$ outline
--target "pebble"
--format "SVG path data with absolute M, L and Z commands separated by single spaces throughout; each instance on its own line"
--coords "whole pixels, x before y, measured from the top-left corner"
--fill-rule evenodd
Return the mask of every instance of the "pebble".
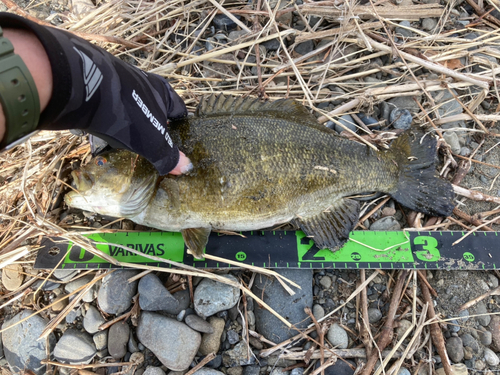
M 62 281 L 67 282 L 77 275 L 80 271 L 76 269 L 67 269 L 69 270 L 63 269 L 56 269 L 53 274 L 55 278 L 56 278 Z
M 240 340 L 239 334 L 236 331 L 232 330 L 228 330 L 226 336 L 227 336 L 227 340 L 229 343 L 229 344 L 233 345 L 239 342 Z
M 213 369 L 206 368 L 202 368 L 198 370 L 192 375 L 225 375 L 223 372 Z
M 73 324 L 76 320 L 78 318 L 82 315 L 81 308 L 80 309 L 79 307 L 74 309 L 69 312 L 65 319 L 68 324 Z
M 319 282 L 323 289 L 329 289 L 332 285 L 332 279 L 328 276 L 323 276 Z
M 481 344 L 482 344 L 485 346 L 490 346 L 492 343 L 492 333 L 489 331 L 483 331 L 479 330 L 478 333 Z
M 408 37 L 406 38 L 412 37 L 413 34 L 412 31 L 405 28 L 406 27 L 411 27 L 411 25 L 409 21 L 402 21 L 398 24 L 405 27 L 397 27 L 395 29 L 395 33 L 400 35 L 397 36 Z
M 169 369 L 175 371 L 182 371 L 188 369 L 200 346 L 201 340 L 201 335 L 187 326 L 187 325 L 176 320 L 155 313 L 147 312 L 143 312 L 139 320 L 136 333 L 138 338 L 143 345 L 153 352 L 160 361 Z M 166 337 L 175 338 L 171 340 L 165 340 Z
M 2 283 L 5 288 L 9 291 L 14 291 L 18 289 L 22 285 L 24 278 L 23 272 L 24 272 L 23 268 L 20 264 L 12 263 L 2 269 Z
M 451 366 L 453 375 L 468 375 L 468 371 L 466 366 L 462 363 L 458 363 L 460 364 L 454 364 Z M 435 370 L 435 375 L 446 375 L 443 367 L 440 368 Z
M 376 308 L 369 308 L 368 311 L 368 318 L 370 323 L 377 323 L 382 318 L 382 314 L 380 310 Z
M 225 326 L 225 322 L 224 319 L 216 317 L 209 317 L 208 322 L 211 326 L 214 332 L 210 333 L 205 333 L 202 337 L 201 344 L 199 350 L 202 355 L 207 355 L 213 352 L 217 353 L 219 350 L 221 341 L 221 337 Z
M 138 352 L 141 350 L 136 340 L 135 340 L 133 332 L 131 330 L 127 346 L 128 352 L 133 353 Z
M 469 347 L 474 355 L 479 355 L 481 352 L 481 348 L 479 344 L 475 338 L 470 334 L 466 333 L 461 336 L 462 344 L 465 347 Z
M 214 24 L 215 28 L 219 30 L 223 30 L 228 32 L 237 28 L 237 24 L 230 18 L 227 16 L 223 14 L 218 14 L 214 16 L 212 23 Z M 237 19 L 241 19 L 241 16 L 235 15 L 233 16 L 237 18 Z
M 486 362 L 489 366 L 497 366 L 500 362 L 500 360 L 497 354 L 490 349 L 488 348 L 484 348 L 483 354 Z
M 339 122 L 347 128 L 354 132 L 356 132 L 357 128 L 356 124 L 354 120 L 351 115 L 347 114 L 342 116 L 338 119 L 338 123 Z M 339 133 L 346 130 L 344 128 L 335 123 L 333 127 L 333 129 Z
M 379 108 L 380 115 L 379 118 L 382 119 L 380 120 L 385 119 L 387 124 L 390 120 L 390 114 L 394 108 L 394 106 L 393 106 L 388 103 L 384 101 L 382 101 L 381 103 L 380 101 Z
M 325 372 L 325 375 L 353 375 L 357 367 L 355 363 L 353 361 L 349 360 L 337 360 L 333 365 L 326 368 L 324 372 Z M 319 367 L 321 361 L 317 361 L 316 367 Z
M 191 303 L 190 298 L 189 290 L 185 289 L 187 290 L 182 290 L 173 294 L 173 296 L 178 302 L 179 303 L 176 308 L 168 309 L 162 311 L 164 312 L 173 315 L 177 315 L 182 311 L 188 309 L 190 304 Z
M 319 320 L 325 316 L 325 312 L 323 307 L 321 305 L 317 304 L 314 304 L 312 310 L 313 316 L 317 319 L 315 320 Z
M 346 349 L 348 345 L 348 337 L 347 333 L 344 328 L 343 328 L 335 322 L 329 329 L 327 334 L 327 338 L 334 348 L 342 349 Z
M 34 290 L 41 288 L 41 290 L 46 291 L 51 291 L 55 290 L 61 286 L 61 284 L 52 282 L 53 281 L 48 281 L 41 279 L 39 279 L 30 286 Z M 87 297 L 87 295 L 84 296 Z
M 123 322 L 118 322 L 109 327 L 108 338 L 108 347 L 109 355 L 118 360 L 119 359 L 124 357 L 127 352 L 127 345 L 130 334 L 130 328 L 128 324 Z
M 166 375 L 166 374 L 161 367 L 149 366 L 148 366 L 144 372 L 143 375 Z
M 255 356 L 251 353 L 249 354 L 247 350 L 248 347 L 246 343 L 242 341 L 235 345 L 233 349 L 223 352 L 222 358 L 224 366 L 227 367 L 243 366 L 250 365 L 255 363 Z
M 446 340 L 446 349 L 449 356 L 450 360 L 456 363 L 461 362 L 464 357 L 464 351 L 463 344 L 461 338 L 457 337 L 451 337 Z
M 9 329 L 5 330 L 6 328 L 15 324 L 33 314 L 34 310 L 24 310 L 13 317 L 12 319 L 5 321 L 2 327 L 1 341 L 3 342 L 4 354 L 12 373 L 22 373 L 31 370 L 37 375 L 41 375 L 45 373 L 45 365 L 40 364 L 42 360 L 46 359 L 46 340 L 37 340 L 44 330 L 47 323 L 40 315 L 35 315 L 23 322 Z M 55 344 L 55 336 L 51 333 L 48 337 L 49 344 L 52 349 Z
M 377 220 L 370 225 L 370 230 L 379 231 L 389 231 L 400 230 L 401 228 L 400 224 L 399 223 L 395 218 L 394 216 L 387 216 Z
M 85 285 L 90 282 L 93 278 L 93 276 L 92 275 L 88 275 L 77 279 L 65 285 L 65 290 L 68 294 Z M 95 299 L 97 291 L 98 285 L 94 284 L 88 292 L 82 297 L 82 301 L 85 302 L 91 302 Z
M 234 43 L 232 42 L 236 42 L 239 38 L 245 37 L 244 36 L 248 35 L 248 32 L 244 30 L 233 30 L 235 31 L 231 31 L 228 35 L 228 39 L 231 43 L 232 45 L 236 45 L 238 43 Z
M 54 357 L 60 362 L 72 364 L 86 364 L 90 363 L 96 354 L 97 351 L 92 338 L 88 333 L 79 331 L 75 329 L 71 328 L 64 332 L 63 336 L 59 340 L 56 345 L 54 351 Z
M 461 148 L 458 135 L 453 131 L 448 131 L 443 133 L 443 137 L 449 146 L 450 146 L 452 153 L 456 154 L 460 154 Z
M 495 350 L 496 351 L 500 351 L 500 317 L 496 315 L 493 315 L 488 326 L 492 336 L 492 344 L 491 349 Z
M 166 310 L 169 311 L 178 308 L 179 302 L 167 289 L 156 275 L 150 273 L 141 278 L 138 284 L 139 300 L 139 304 L 142 310 L 149 311 L 162 311 Z
M 475 319 L 480 325 L 485 327 L 488 326 L 491 320 L 491 316 L 488 313 L 486 305 L 487 304 L 483 301 L 479 301 L 481 302 L 477 303 L 474 309 L 474 315 L 482 315 L 480 316 L 476 316 Z
M 313 40 L 307 40 L 307 41 L 300 43 L 295 46 L 294 51 L 295 53 L 301 56 L 305 55 L 310 52 L 314 49 L 314 44 Z
M 433 97 L 436 102 L 436 104 L 440 104 L 438 111 L 441 117 L 456 115 L 462 113 L 463 109 L 460 104 L 448 90 L 443 90 L 439 91 L 431 92 L 431 96 Z M 457 92 L 453 89 L 450 90 L 458 97 Z
M 304 368 L 295 368 L 291 371 L 290 375 L 303 375 L 304 371 Z
M 409 110 L 397 108 L 393 110 L 392 111 L 390 115 L 390 124 L 396 129 L 401 129 L 405 130 L 410 129 L 413 118 Z
M 53 312 L 59 312 L 63 310 L 68 304 L 69 300 L 66 296 L 66 294 L 59 292 L 57 297 L 53 302 L 54 303 L 52 307 L 51 308 Z M 56 289 L 56 291 L 60 291 L 60 289 Z
M 391 113 L 392 113 L 393 108 L 406 109 L 413 113 L 420 112 L 420 109 L 418 105 L 413 98 L 414 97 L 403 96 L 399 96 L 401 97 L 396 97 L 389 100 L 388 103 L 390 103 Z M 419 102 L 421 102 L 421 97 L 416 95 L 415 99 Z
M 85 329 L 88 333 L 93 334 L 99 331 L 98 330 L 98 329 L 101 324 L 105 323 L 106 320 L 104 319 L 100 313 L 97 308 L 91 305 L 87 311 L 84 318 L 83 323 Z
M 302 288 L 293 290 L 297 293 L 292 297 L 288 293 L 275 278 L 268 278 L 264 276 L 258 276 L 252 289 L 255 294 L 262 297 L 264 302 L 282 316 L 286 316 L 288 321 L 299 329 L 306 328 L 310 321 L 304 310 L 305 307 L 312 308 L 313 300 L 313 271 L 287 269 L 279 269 L 275 271 L 298 284 Z M 256 321 L 256 329 L 267 339 L 277 343 L 281 342 L 296 335 L 296 329 L 290 329 L 282 322 L 266 309 L 256 305 L 254 310 Z
M 406 368 L 402 367 L 402 369 L 401 367 L 397 373 L 397 375 L 411 375 L 410 371 Z
M 256 365 L 248 365 L 250 366 L 245 366 L 243 369 L 243 375 L 259 375 L 260 371 L 260 366 Z
M 240 290 L 233 286 L 219 282 L 206 278 L 201 281 L 196 288 L 194 295 L 194 307 L 196 312 L 203 317 L 208 317 L 222 311 L 227 310 L 235 306 L 238 301 L 240 294 Z M 238 281 L 233 275 L 225 275 L 226 278 L 237 283 Z
M 100 331 L 94 334 L 93 336 L 93 340 L 96 347 L 96 350 L 99 351 L 103 350 L 107 348 L 108 336 L 108 330 L 106 329 L 107 330 Z
M 129 284 L 128 279 L 138 274 L 138 271 L 132 270 L 117 270 L 105 276 L 97 297 L 99 306 L 102 311 L 108 314 L 120 314 L 127 310 L 131 306 L 132 298 L 136 293 L 137 289 L 137 280 Z
M 205 320 L 198 316 L 194 314 L 190 314 L 192 315 L 188 315 L 185 319 L 185 323 L 190 327 L 195 330 L 199 332 L 206 333 L 213 333 L 214 331 L 213 327 Z
M 438 21 L 434 18 L 424 18 L 421 23 L 422 29 L 428 31 L 430 31 L 434 29 L 437 25 Z
M 398 340 L 401 339 L 406 332 L 412 325 L 413 324 L 409 321 L 405 319 L 403 319 L 399 321 L 399 325 L 396 330 L 396 333 Z

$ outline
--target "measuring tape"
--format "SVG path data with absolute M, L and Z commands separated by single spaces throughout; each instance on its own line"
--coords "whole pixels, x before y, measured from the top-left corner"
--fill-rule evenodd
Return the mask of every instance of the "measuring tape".
M 462 239 L 466 233 L 457 231 L 408 232 L 400 231 L 354 231 L 343 248 L 335 252 L 325 249 L 319 250 L 312 240 L 300 231 L 253 231 L 241 232 L 242 236 L 212 233 L 206 249 L 206 253 L 232 261 L 233 264 L 206 259 L 194 259 L 187 251 L 181 233 L 171 232 L 123 232 L 90 234 L 85 236 L 94 242 L 99 250 L 121 262 L 171 268 L 172 265 L 131 253 L 117 245 L 129 247 L 145 254 L 185 264 L 198 268 L 224 268 L 237 267 L 234 262 L 270 268 L 341 269 L 423 269 L 478 270 L 497 269 L 496 263 L 500 263 L 500 243 L 497 232 L 475 232 Z M 116 268 L 116 266 L 61 238 L 44 238 L 35 263 L 35 269 L 52 269 L 56 267 L 66 269 L 95 269 Z

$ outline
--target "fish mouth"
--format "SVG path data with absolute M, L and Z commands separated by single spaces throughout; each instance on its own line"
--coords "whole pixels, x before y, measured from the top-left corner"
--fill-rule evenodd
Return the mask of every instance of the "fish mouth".
M 71 175 L 73 179 L 73 183 L 77 191 L 80 193 L 84 192 L 92 188 L 93 184 L 93 182 L 89 175 L 85 172 L 83 172 L 80 170 L 76 170 L 71 172 Z

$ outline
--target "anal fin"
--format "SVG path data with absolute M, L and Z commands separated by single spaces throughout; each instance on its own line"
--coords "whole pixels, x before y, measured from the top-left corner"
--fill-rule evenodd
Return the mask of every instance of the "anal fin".
M 206 247 L 211 230 L 211 228 L 190 228 L 181 230 L 182 235 L 185 243 L 188 249 L 192 252 L 194 257 L 198 259 L 203 258 L 203 249 Z
M 322 249 L 327 248 L 333 251 L 337 250 L 345 244 L 349 238 L 349 234 L 359 219 L 359 202 L 345 198 L 340 200 L 333 205 L 326 211 L 314 216 L 305 218 L 303 217 L 295 219 L 294 221 L 308 237 L 312 238 L 318 248 Z

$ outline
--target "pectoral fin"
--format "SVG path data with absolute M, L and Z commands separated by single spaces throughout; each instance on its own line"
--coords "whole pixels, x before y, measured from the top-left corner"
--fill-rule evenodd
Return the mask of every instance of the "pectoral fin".
M 181 230 L 183 237 L 185 243 L 187 247 L 192 253 L 195 258 L 199 259 L 203 258 L 203 250 L 208 242 L 208 238 L 211 232 L 211 228 L 189 228 Z
M 315 216 L 306 218 L 297 218 L 294 221 L 308 237 L 313 239 L 317 247 L 321 249 L 328 248 L 334 251 L 339 249 L 349 239 L 349 234 L 359 219 L 359 206 L 358 202 L 350 199 L 341 199 L 325 211 Z

